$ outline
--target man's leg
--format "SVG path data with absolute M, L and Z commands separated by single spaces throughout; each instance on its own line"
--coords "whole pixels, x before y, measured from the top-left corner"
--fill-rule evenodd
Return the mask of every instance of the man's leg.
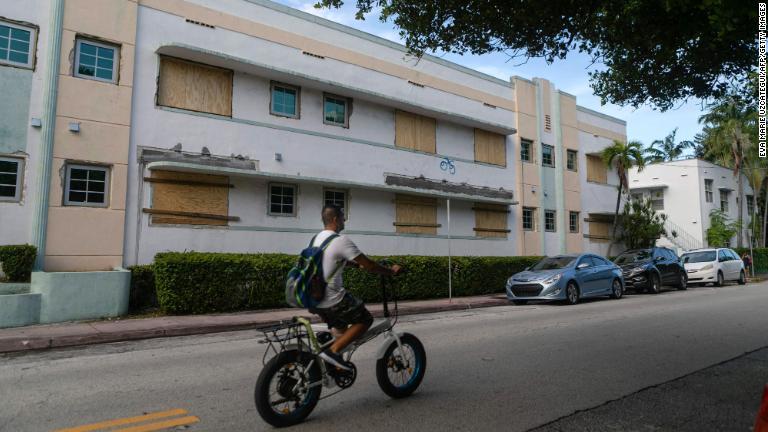
M 331 346 L 330 349 L 332 352 L 337 353 L 344 349 L 348 345 L 355 340 L 361 336 L 367 331 L 371 324 L 365 323 L 359 323 L 351 325 L 348 329 L 341 331 L 341 335 L 337 338 Z

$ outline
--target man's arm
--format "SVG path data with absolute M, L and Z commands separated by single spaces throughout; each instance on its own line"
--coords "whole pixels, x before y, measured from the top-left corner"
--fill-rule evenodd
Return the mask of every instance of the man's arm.
M 361 254 L 352 260 L 362 268 L 371 273 L 391 276 L 396 275 L 400 272 L 401 268 L 399 265 L 393 265 L 390 267 L 385 267 L 370 259 L 364 254 Z

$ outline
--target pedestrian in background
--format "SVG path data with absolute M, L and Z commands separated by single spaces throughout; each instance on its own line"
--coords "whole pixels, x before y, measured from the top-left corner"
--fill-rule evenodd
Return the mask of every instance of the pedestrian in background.
M 750 276 L 752 275 L 752 259 L 750 255 L 746 252 L 744 252 L 741 258 L 744 264 L 745 268 L 746 274 Z

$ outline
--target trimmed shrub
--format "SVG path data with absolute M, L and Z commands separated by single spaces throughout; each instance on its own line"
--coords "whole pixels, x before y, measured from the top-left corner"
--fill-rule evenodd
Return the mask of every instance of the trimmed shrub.
M 5 246 L 0 246 L 0 262 L 2 265 L 2 270 L 9 282 L 29 282 L 31 278 L 31 273 L 37 254 L 37 250 L 35 246 L 29 245 L 7 245 Z
M 194 314 L 285 307 L 284 294 L 285 277 L 296 260 L 296 256 L 284 254 L 239 254 L 221 253 L 174 252 L 157 254 L 154 268 L 158 303 L 164 312 L 179 314 Z M 504 292 L 506 278 L 538 261 L 539 257 L 454 257 L 452 261 L 453 296 L 479 295 Z M 408 271 L 397 279 L 400 300 L 448 297 L 448 257 L 416 256 L 387 257 L 393 262 L 404 266 Z M 344 286 L 352 293 L 367 302 L 380 302 L 379 276 L 355 268 L 348 268 L 344 270 Z
M 129 267 L 131 274 L 131 278 L 129 302 L 129 310 L 133 312 L 151 308 L 156 308 L 158 305 L 155 283 L 154 268 L 153 263 L 148 265 L 138 265 Z

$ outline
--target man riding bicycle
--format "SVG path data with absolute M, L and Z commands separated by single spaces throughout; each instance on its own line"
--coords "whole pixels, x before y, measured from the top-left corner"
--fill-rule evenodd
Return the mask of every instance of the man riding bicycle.
M 386 275 L 397 275 L 401 270 L 400 266 L 394 265 L 389 268 L 383 266 L 365 256 L 348 237 L 340 235 L 329 243 L 323 254 L 322 268 L 327 285 L 324 297 L 317 307 L 310 310 L 320 316 L 330 329 L 335 329 L 337 333 L 335 342 L 318 356 L 326 362 L 338 368 L 348 371 L 352 369 L 351 364 L 343 359 L 339 352 L 366 332 L 374 319 L 361 300 L 354 297 L 343 288 L 343 266 L 348 265 L 355 265 L 372 273 Z M 319 246 L 330 236 L 341 232 L 345 227 L 343 210 L 336 205 L 326 205 L 322 211 L 323 231 L 316 235 L 312 246 Z

